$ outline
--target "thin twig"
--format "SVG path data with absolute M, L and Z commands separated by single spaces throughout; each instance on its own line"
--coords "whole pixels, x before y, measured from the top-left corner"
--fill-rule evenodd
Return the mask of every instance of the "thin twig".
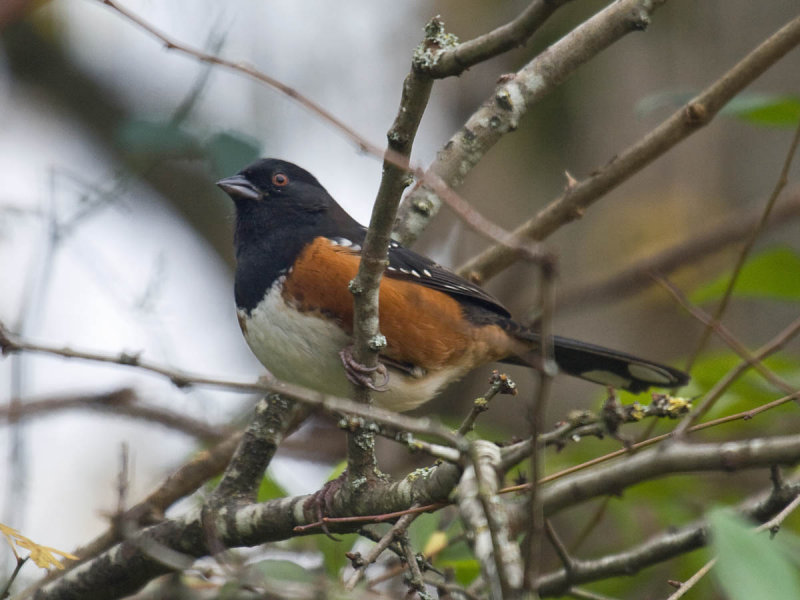
M 539 440 L 553 379 L 558 370 L 554 358 L 552 325 L 555 307 L 555 289 L 556 265 L 554 261 L 540 263 L 540 335 L 541 343 L 538 352 L 541 363 L 538 373 L 538 391 L 529 409 L 529 432 L 531 440 Z M 545 522 L 538 483 L 544 470 L 544 457 L 539 444 L 531 444 L 531 485 L 528 499 L 530 516 L 526 539 L 524 572 L 525 576 L 525 590 L 536 596 L 535 584 L 541 563 L 542 549 L 545 532 Z
M 366 368 L 378 369 L 378 353 L 386 346 L 387 340 L 379 331 L 379 292 L 381 279 L 387 264 L 387 255 L 393 226 L 402 193 L 408 183 L 407 171 L 409 158 L 418 127 L 427 104 L 433 81 L 413 67 L 405 78 L 398 113 L 387 135 L 388 147 L 385 153 L 382 178 L 363 245 L 358 272 L 349 286 L 354 298 L 353 333 L 354 359 Z M 347 435 L 347 477 L 349 482 L 377 477 L 377 464 L 374 452 L 374 435 L 368 428 L 360 427 Z M 354 400 L 367 404 L 371 403 L 370 390 L 365 386 L 356 384 Z M 402 156 L 404 163 L 396 165 L 392 155 Z
M 718 321 L 690 302 L 683 292 L 665 277 L 655 273 L 651 277 L 668 292 L 676 302 L 695 318 L 713 331 L 751 367 L 757 371 L 768 381 L 785 393 L 791 393 L 796 390 L 794 386 L 773 372 L 754 356 L 749 351 L 733 334 Z
M 471 411 L 459 427 L 457 431 L 459 435 L 465 435 L 473 430 L 476 421 L 479 415 L 488 410 L 490 401 L 499 393 L 503 394 L 516 395 L 517 391 L 516 383 L 505 374 L 494 369 L 489 380 L 490 386 L 486 393 L 481 397 L 474 399 Z
M 574 568 L 574 561 L 570 555 L 569 551 L 558 535 L 550 520 L 545 520 L 545 532 L 549 540 L 560 559 L 565 570 L 569 574 Z
M 635 443 L 628 448 L 624 448 L 601 456 L 557 472 L 542 478 L 540 483 L 548 483 L 615 458 L 627 455 L 634 451 L 653 445 L 672 438 L 673 433 L 667 433 Z M 762 413 L 773 409 L 784 404 L 800 400 L 800 391 L 798 391 L 750 410 L 723 417 L 689 427 L 688 432 L 695 432 L 707 429 L 738 420 L 749 420 Z M 527 454 L 529 441 L 518 444 L 519 448 L 509 447 L 503 463 L 504 467 L 519 461 L 520 457 Z M 528 489 L 529 483 L 505 487 L 497 493 L 503 494 L 523 492 Z
M 771 519 L 763 523 L 755 530 L 759 532 L 769 530 L 773 536 L 777 533 L 780 527 L 789 515 L 800 507 L 800 494 L 797 497 L 775 516 Z
M 566 592 L 567 595 L 580 600 L 617 600 L 609 596 L 574 587 L 570 587 Z
M 777 181 L 772 192 L 765 205 L 759 222 L 751 231 L 737 258 L 732 274 L 724 292 L 712 316 L 712 323 L 719 322 L 727 308 L 735 286 L 743 267 L 759 236 L 763 231 L 775 204 L 781 192 L 788 183 L 788 174 L 800 141 L 800 123 L 798 123 Z M 707 324 L 699 342 L 687 362 L 687 372 L 705 347 L 713 331 L 713 325 Z
M 751 366 L 748 361 L 744 361 L 730 371 L 712 387 L 693 412 L 686 416 L 673 432 L 674 436 L 679 437 L 687 431 L 689 427 L 708 412 L 722 396 L 725 391 Z M 800 333 L 800 318 L 798 318 L 767 343 L 753 353 L 753 360 L 760 361 L 781 349 L 792 339 Z
M 431 434 L 465 450 L 467 445 L 463 439 L 447 428 L 429 418 L 413 418 L 390 411 L 361 404 L 348 399 L 326 395 L 310 389 L 273 379 L 269 380 L 261 379 L 255 384 L 192 374 L 183 370 L 170 368 L 144 359 L 137 353 L 106 354 L 83 351 L 31 342 L 14 335 L 0 323 L 0 350 L 4 354 L 23 351 L 131 367 L 162 376 L 168 379 L 175 385 L 182 388 L 195 385 L 213 387 L 239 392 L 256 393 L 274 392 L 323 409 L 335 414 L 351 414 L 415 433 Z
M 29 555 L 24 557 L 16 556 L 16 563 L 12 572 L 2 590 L 0 590 L 0 600 L 4 600 L 9 597 L 11 587 L 15 581 L 21 569 L 31 556 Z
M 716 563 L 717 559 L 716 557 L 710 560 L 687 580 L 681 584 L 677 591 L 670 595 L 666 600 L 677 600 L 682 597 L 698 583 L 713 567 Z
M 497 497 L 499 463 L 501 456 L 498 446 L 484 440 L 476 440 L 470 446 L 471 464 L 465 469 L 458 486 L 457 495 L 458 507 L 472 546 L 474 555 L 479 563 L 482 575 L 491 597 L 513 598 L 523 589 L 524 573 L 518 545 L 511 537 L 506 514 Z
M 605 497 L 600 503 L 593 512 L 591 517 L 583 528 L 579 532 L 570 546 L 569 552 L 575 553 L 589 537 L 594 530 L 599 526 L 608 510 L 609 503 L 611 502 L 611 497 Z
M 478 596 L 462 586 L 445 580 L 445 582 L 429 577 L 423 579 L 427 584 L 436 587 L 440 592 L 439 598 L 451 600 L 462 597 L 468 600 L 483 600 L 483 596 Z
M 369 143 L 354 130 L 323 107 L 308 98 L 289 86 L 246 63 L 228 60 L 185 44 L 170 37 L 132 11 L 122 6 L 114 0 L 99 0 L 104 4 L 108 6 L 137 26 L 150 34 L 162 42 L 167 50 L 174 50 L 194 57 L 202 62 L 220 66 L 244 74 L 269 86 L 282 93 L 336 128 L 347 138 L 364 151 L 377 156 L 381 156 L 381 149 L 377 146 Z
M 355 568 L 354 572 L 345 584 L 345 591 L 352 591 L 365 574 L 367 567 L 376 561 L 383 552 L 396 538 L 401 533 L 405 531 L 420 513 L 407 513 L 398 519 L 398 521 L 392 527 L 376 544 L 367 555 L 359 559 L 359 565 Z
M 472 66 L 515 48 L 523 45 L 559 7 L 571 0 L 534 0 L 512 21 L 476 38 L 445 49 L 437 54 L 434 62 L 427 70 L 428 74 L 436 79 L 459 75 Z
M 121 389 L 93 394 L 77 394 L 27 401 L 18 406 L 8 407 L 0 407 L 0 420 L 30 419 L 37 416 L 45 418 L 59 411 L 80 409 L 106 412 L 117 416 L 121 415 L 156 423 L 199 439 L 205 443 L 216 443 L 231 433 L 230 428 L 210 425 L 203 421 L 156 406 L 146 404 L 141 402 L 136 392 L 130 388 Z
M 409 574 L 409 585 L 419 594 L 421 598 L 429 598 L 425 592 L 425 585 L 420 567 L 417 560 L 417 556 L 413 548 L 409 542 L 408 537 L 405 532 L 401 532 L 398 537 L 402 548 L 404 552 L 404 557 Z

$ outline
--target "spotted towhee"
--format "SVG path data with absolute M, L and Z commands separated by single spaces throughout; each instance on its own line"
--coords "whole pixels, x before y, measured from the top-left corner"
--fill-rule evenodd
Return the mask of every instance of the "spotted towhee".
M 346 396 L 351 392 L 348 380 L 373 381 L 343 350 L 350 346 L 353 321 L 353 298 L 347 286 L 357 272 L 366 229 L 349 216 L 310 173 L 287 161 L 264 159 L 217 183 L 236 204 L 235 246 L 237 263 L 235 293 L 240 326 L 253 353 L 276 377 L 335 395 Z M 506 308 L 485 291 L 418 253 L 392 242 L 388 251 L 389 262 L 380 286 L 380 329 L 388 341 L 379 358 L 385 385 L 371 385 L 384 391 L 374 395 L 375 404 L 398 411 L 409 410 L 431 399 L 442 388 L 481 364 L 496 361 L 533 366 L 540 334 L 514 321 Z M 554 357 L 561 371 L 587 380 L 639 392 L 651 386 L 670 388 L 685 385 L 689 376 L 676 369 L 616 351 L 570 339 L 554 337 Z

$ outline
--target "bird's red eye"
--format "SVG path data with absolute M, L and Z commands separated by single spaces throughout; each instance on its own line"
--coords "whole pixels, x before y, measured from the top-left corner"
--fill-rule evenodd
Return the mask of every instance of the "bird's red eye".
M 285 174 L 281 173 L 277 173 L 272 176 L 272 183 L 276 186 L 282 187 L 287 185 L 289 182 L 289 178 Z

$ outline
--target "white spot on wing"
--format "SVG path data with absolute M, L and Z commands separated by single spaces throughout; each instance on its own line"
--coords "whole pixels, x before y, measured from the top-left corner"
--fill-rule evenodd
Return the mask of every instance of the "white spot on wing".
M 610 386 L 617 388 L 625 388 L 630 384 L 630 380 L 608 371 L 602 370 L 596 370 L 594 371 L 587 371 L 580 373 L 580 377 L 584 378 L 597 383 Z
M 645 381 L 658 385 L 669 385 L 674 382 L 672 377 L 661 369 L 656 367 L 642 364 L 632 363 L 627 365 L 627 368 L 633 377 Z

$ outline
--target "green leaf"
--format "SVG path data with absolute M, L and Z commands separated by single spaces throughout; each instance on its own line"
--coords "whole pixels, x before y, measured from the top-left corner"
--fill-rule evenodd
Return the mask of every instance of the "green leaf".
M 800 301 L 800 256 L 790 248 L 782 246 L 766 250 L 755 255 L 746 262 L 740 273 L 733 291 L 734 296 L 748 298 L 768 299 L 786 301 Z M 731 273 L 727 273 L 694 291 L 689 298 L 692 302 L 700 304 L 721 298 L 730 280 Z
M 730 115 L 755 125 L 784 128 L 795 127 L 800 119 L 800 100 L 797 96 L 787 95 L 763 94 L 748 93 L 738 95 L 726 105 L 720 114 Z
M 731 600 L 752 600 L 757 599 L 784 600 L 794 600 L 800 597 L 800 576 L 795 566 L 791 563 L 788 553 L 778 538 L 771 540 L 766 532 L 756 533 L 751 525 L 726 510 L 714 510 L 709 517 L 712 535 L 712 548 L 717 557 L 717 562 L 713 570 L 716 580 Z
M 255 138 L 236 132 L 222 132 L 212 136 L 205 145 L 205 152 L 211 163 L 216 176 L 221 177 L 231 175 L 257 159 L 260 154 L 260 146 Z

